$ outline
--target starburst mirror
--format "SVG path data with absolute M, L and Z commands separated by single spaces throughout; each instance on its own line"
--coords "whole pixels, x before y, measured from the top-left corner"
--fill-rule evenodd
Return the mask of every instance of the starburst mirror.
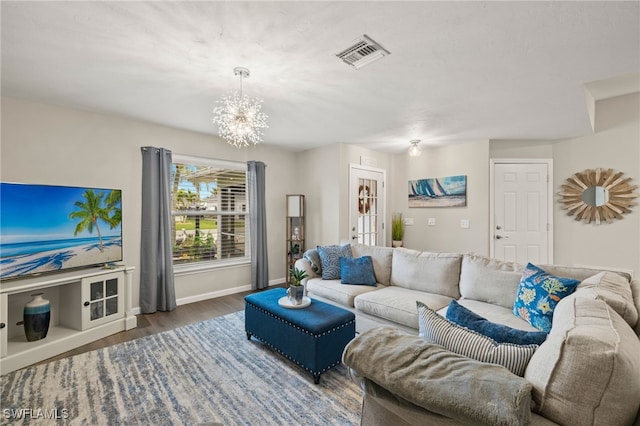
M 631 213 L 631 207 L 637 204 L 633 199 L 639 196 L 635 191 L 637 186 L 631 184 L 631 177 L 625 177 L 622 172 L 615 172 L 611 169 L 595 168 L 576 173 L 567 179 L 561 186 L 560 198 L 561 208 L 567 211 L 567 215 L 575 216 L 575 220 L 590 223 L 601 224 L 603 220 L 610 224 L 614 219 L 623 219 L 623 214 Z

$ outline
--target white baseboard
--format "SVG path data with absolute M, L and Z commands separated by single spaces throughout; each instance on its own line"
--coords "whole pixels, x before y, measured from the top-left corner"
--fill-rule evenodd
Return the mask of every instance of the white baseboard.
M 251 291 L 251 285 L 247 284 L 239 287 L 235 287 L 227 289 L 180 298 L 176 300 L 177 307 L 178 306 L 211 299 L 247 291 Z M 285 283 L 285 278 L 279 278 L 269 281 L 269 287 Z M 132 315 L 138 315 L 142 312 L 139 306 L 132 309 Z
M 237 293 L 243 292 L 251 290 L 251 285 L 244 285 L 244 286 L 227 289 L 185 297 L 176 300 L 176 303 L 178 306 L 192 303 L 215 298 Z

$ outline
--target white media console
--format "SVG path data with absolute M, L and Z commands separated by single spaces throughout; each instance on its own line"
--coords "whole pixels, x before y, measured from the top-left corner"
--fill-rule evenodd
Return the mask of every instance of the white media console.
M 0 374 L 4 374 L 38 362 L 118 332 L 137 327 L 137 319 L 132 313 L 132 289 L 133 267 L 117 266 L 112 269 L 92 268 L 15 280 L 0 281 Z M 51 302 L 51 319 L 47 336 L 43 339 L 31 342 L 27 341 L 22 324 L 24 305 L 32 299 L 31 294 L 43 293 L 43 297 Z

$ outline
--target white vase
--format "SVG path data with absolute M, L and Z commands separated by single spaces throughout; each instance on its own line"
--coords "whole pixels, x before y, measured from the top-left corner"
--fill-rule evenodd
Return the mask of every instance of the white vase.
M 393 240 L 392 243 L 392 247 L 402 247 L 403 245 L 403 241 L 401 240 Z

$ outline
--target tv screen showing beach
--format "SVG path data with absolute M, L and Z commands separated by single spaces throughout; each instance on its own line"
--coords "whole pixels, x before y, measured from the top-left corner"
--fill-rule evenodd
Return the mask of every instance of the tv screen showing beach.
M 0 279 L 18 278 L 37 274 L 111 263 L 122 260 L 121 190 L 43 185 L 7 183 L 0 183 Z

